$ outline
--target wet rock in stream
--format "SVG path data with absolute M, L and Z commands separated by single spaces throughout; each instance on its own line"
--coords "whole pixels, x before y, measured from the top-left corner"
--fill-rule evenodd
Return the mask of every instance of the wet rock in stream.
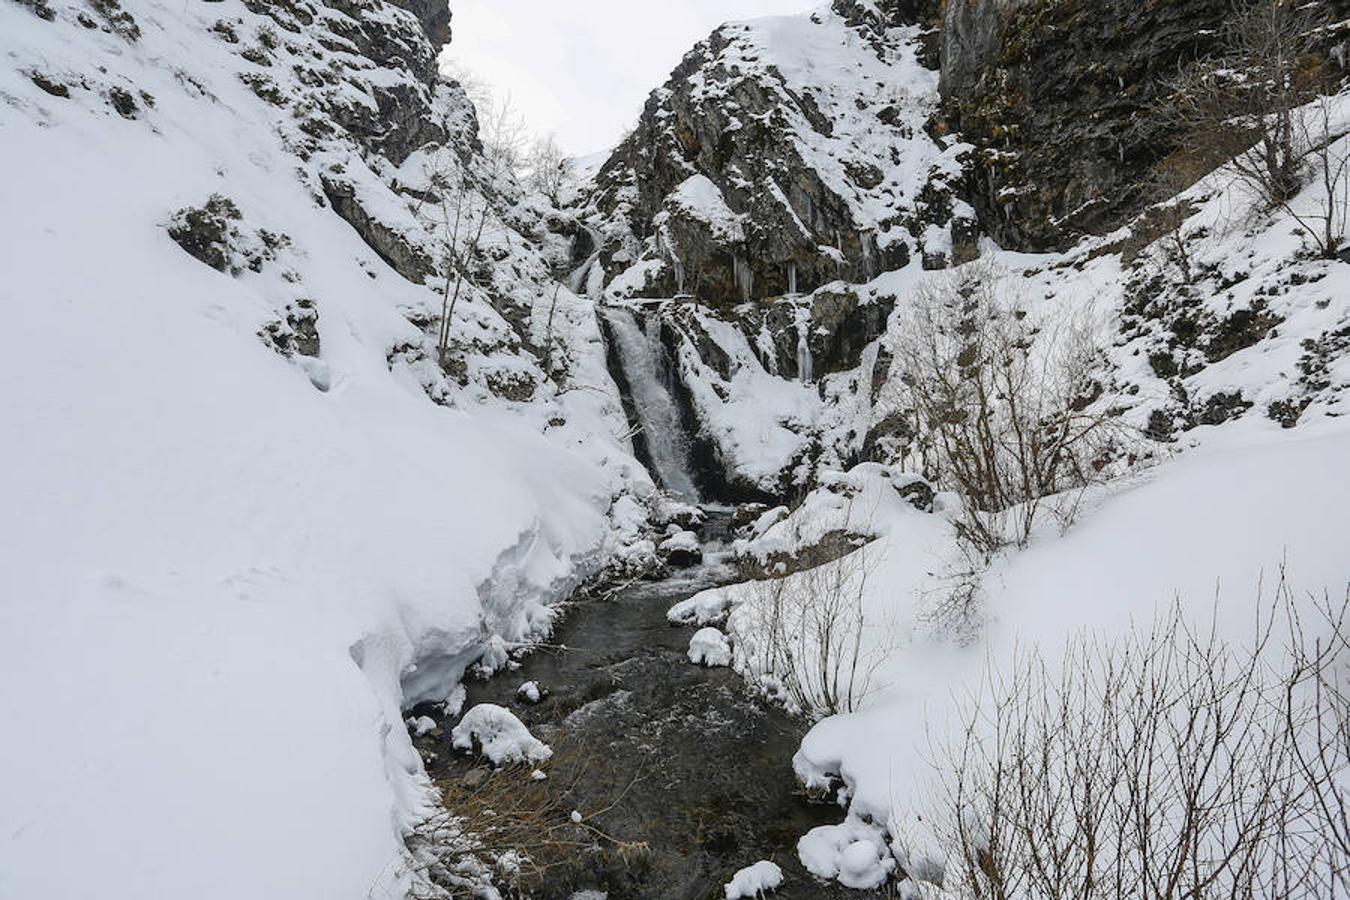
M 468 704 L 495 703 L 509 707 L 556 755 L 545 767 L 548 779 L 531 781 L 529 768 L 519 773 L 522 790 L 545 791 L 555 829 L 579 845 L 567 848 L 545 873 L 511 895 L 561 899 L 583 890 L 605 891 L 610 899 L 637 898 L 692 900 L 723 896 L 723 885 L 741 868 L 766 858 L 782 866 L 787 878 L 778 898 L 879 897 L 816 881 L 801 868 L 796 855 L 796 841 L 813 826 L 839 823 L 843 814 L 835 804 L 810 804 L 795 784 L 790 761 L 808 724 L 760 701 L 730 669 L 692 666 L 686 654 L 693 628 L 670 626 L 664 613 L 674 603 L 716 583 L 716 570 L 704 567 L 677 578 L 629 587 L 610 600 L 586 600 L 571 612 L 551 640 L 560 649 L 539 651 L 523 660 L 519 669 L 468 685 Z M 433 779 L 442 785 L 458 785 L 482 763 L 453 752 L 445 741 L 430 735 L 418 740 Z M 549 687 L 539 703 L 524 702 L 516 693 L 528 681 Z M 580 812 L 584 825 L 568 826 L 569 811 Z M 452 814 L 455 790 L 446 794 Z

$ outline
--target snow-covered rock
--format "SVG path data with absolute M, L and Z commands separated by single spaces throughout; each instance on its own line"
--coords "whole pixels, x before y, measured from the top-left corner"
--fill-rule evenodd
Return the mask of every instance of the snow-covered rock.
M 670 565 L 677 567 L 686 567 L 698 564 L 703 558 L 700 540 L 695 532 L 678 530 L 678 526 L 671 525 L 675 532 L 661 542 L 659 546 L 660 551 Z
M 539 703 L 544 695 L 544 692 L 536 681 L 527 681 L 519 686 L 516 692 L 518 698 L 528 703 L 535 704 Z
M 836 880 L 846 887 L 857 889 L 875 889 L 884 883 L 895 869 L 896 861 L 886 849 L 885 831 L 877 827 L 851 818 L 840 825 L 815 827 L 798 841 L 798 854 L 803 866 L 813 875 L 828 880 Z
M 420 737 L 425 735 L 437 728 L 437 724 L 435 720 L 428 716 L 424 715 L 408 719 L 407 723 L 414 735 Z
M 726 618 L 730 602 L 725 594 L 716 590 L 707 590 L 674 604 L 667 612 L 667 620 L 673 624 L 705 626 L 719 622 Z
M 552 757 L 552 749 L 532 736 L 527 727 L 512 713 L 500 705 L 484 703 L 470 708 L 451 732 L 452 745 L 457 749 L 479 753 L 496 765 L 527 762 L 540 763 Z
M 742 898 L 760 898 L 774 891 L 783 884 L 784 876 L 780 867 L 771 861 L 760 861 L 738 871 L 724 888 L 725 900 L 742 900 Z
M 732 658 L 731 646 L 725 634 L 716 628 L 706 627 L 696 632 L 691 638 L 687 654 L 691 663 L 711 667 L 717 667 L 730 665 Z

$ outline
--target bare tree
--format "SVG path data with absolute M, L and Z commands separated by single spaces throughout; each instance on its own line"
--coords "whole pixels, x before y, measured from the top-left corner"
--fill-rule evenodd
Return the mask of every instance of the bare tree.
M 1103 480 L 1105 467 L 1125 435 L 1113 417 L 1093 406 L 1102 389 L 1096 378 L 1104 354 L 1087 322 L 1063 322 L 1042 331 L 1024 309 L 1013 279 L 986 260 L 929 279 L 908 298 L 892 347 L 900 380 L 892 383 L 892 402 L 912 411 L 924 475 L 964 495 L 969 512 L 960 524 L 961 536 L 990 555 L 1010 541 L 1020 544 L 1028 540 L 1046 498 Z M 1073 497 L 1063 510 L 1070 519 L 1078 498 Z
M 526 166 L 529 172 L 528 183 L 557 206 L 568 172 L 568 161 L 553 135 L 537 138 L 533 144 L 526 159 Z
M 1347 200 L 1347 151 L 1340 141 L 1345 132 L 1335 132 L 1327 93 L 1335 89 L 1335 79 L 1318 42 L 1323 39 L 1321 4 L 1276 0 L 1246 0 L 1229 19 L 1222 36 L 1225 50 L 1182 71 L 1164 108 L 1183 129 L 1192 148 L 1208 159 L 1210 170 L 1226 162 L 1235 176 L 1269 207 L 1281 209 L 1295 219 L 1320 255 L 1334 257 L 1345 236 Z M 1313 208 L 1292 202 L 1311 180 L 1318 194 Z
M 449 171 L 438 172 L 432 183 L 441 183 L 442 265 L 445 275 L 442 291 L 442 304 L 437 343 L 438 359 L 443 369 L 448 365 L 454 312 L 467 280 L 472 283 L 484 234 L 490 222 L 500 216 L 498 208 L 506 191 L 513 185 L 525 132 L 520 118 L 508 98 L 500 102 L 487 101 L 480 128 L 486 158 L 481 166 L 456 158 L 443 160 Z

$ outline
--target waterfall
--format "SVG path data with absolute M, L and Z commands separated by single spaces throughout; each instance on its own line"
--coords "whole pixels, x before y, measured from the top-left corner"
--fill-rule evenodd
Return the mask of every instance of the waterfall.
M 641 328 L 634 313 L 625 309 L 605 308 L 600 311 L 610 328 L 618 358 L 628 385 L 648 452 L 653 477 L 662 487 L 690 501 L 698 501 L 699 495 L 691 474 L 690 439 L 682 422 L 668 383 L 670 362 L 660 338 L 660 319 L 654 315 L 648 321 L 646 331 Z
M 676 280 L 677 293 L 683 295 L 685 291 L 685 268 L 682 262 L 678 257 L 672 256 L 672 264 Z
M 875 277 L 875 267 L 873 251 L 874 237 L 871 232 L 864 232 L 859 235 L 861 248 L 864 274 L 865 280 L 870 281 Z
M 797 295 L 797 270 L 795 261 L 789 261 L 787 268 L 788 288 L 789 295 Z

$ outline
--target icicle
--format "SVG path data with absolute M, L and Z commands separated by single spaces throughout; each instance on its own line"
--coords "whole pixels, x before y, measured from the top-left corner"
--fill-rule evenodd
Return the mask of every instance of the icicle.
M 808 340 L 810 325 L 810 308 L 806 306 L 796 308 L 796 326 L 798 334 L 797 355 L 798 374 L 801 381 L 808 384 L 813 378 L 813 360 Z
M 750 302 L 753 291 L 753 273 L 747 261 L 743 257 L 736 255 L 733 261 L 734 279 L 735 285 L 741 296 L 742 302 Z
M 788 291 L 789 295 L 797 295 L 797 270 L 795 261 L 789 261 L 787 267 Z

